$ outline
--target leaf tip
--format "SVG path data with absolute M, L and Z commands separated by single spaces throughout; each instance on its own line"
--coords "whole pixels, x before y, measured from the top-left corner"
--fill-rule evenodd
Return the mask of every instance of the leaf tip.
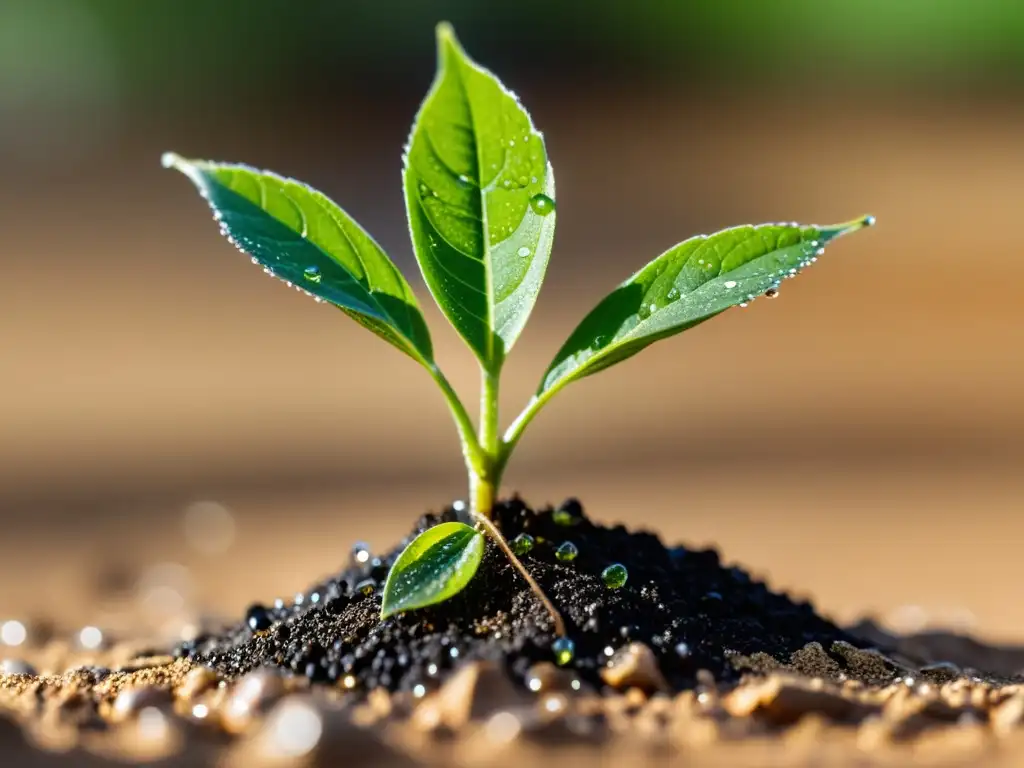
M 160 160 L 162 167 L 166 169 L 180 169 L 180 166 L 185 162 L 183 158 L 176 153 L 168 151 L 163 153 Z
M 876 220 L 873 215 L 867 214 L 856 219 L 836 226 L 837 235 L 843 235 L 857 231 L 863 228 L 875 226 Z
M 453 26 L 450 22 L 442 21 L 436 27 L 436 36 L 438 56 L 439 63 L 443 65 L 450 55 L 464 55 Z

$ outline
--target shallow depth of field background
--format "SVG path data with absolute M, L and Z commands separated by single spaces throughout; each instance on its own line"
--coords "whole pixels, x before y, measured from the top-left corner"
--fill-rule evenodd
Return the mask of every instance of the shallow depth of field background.
M 1024 6 L 1018 2 L 890 0 L 776 2 L 355 2 L 2 0 L 0 24 L 0 618 L 51 615 L 67 629 L 89 622 L 127 632 L 131 604 L 170 637 L 169 614 L 239 613 L 250 600 L 287 595 L 337 568 L 357 538 L 385 548 L 422 512 L 464 494 L 464 470 L 444 402 L 416 366 L 341 315 L 271 281 L 220 238 L 206 208 L 183 177 L 159 169 L 160 152 L 246 162 L 304 179 L 333 197 L 373 233 L 410 277 L 426 309 L 443 365 L 470 403 L 476 400 L 474 361 L 433 307 L 410 252 L 400 187 L 401 147 L 433 72 L 433 24 L 451 19 L 467 49 L 517 91 L 545 134 L 557 177 L 558 231 L 546 286 L 505 371 L 504 418 L 510 420 L 571 328 L 608 289 L 677 240 L 733 224 L 784 219 L 829 223 L 873 212 L 879 227 L 840 242 L 774 301 L 758 300 L 560 394 L 526 434 L 505 483 L 536 505 L 578 494 L 592 516 L 654 527 L 668 539 L 720 545 L 726 557 L 805 595 L 842 621 L 872 612 L 901 630 L 939 623 L 1005 641 L 1024 639 L 1019 543 L 1024 532 L 1024 244 Z

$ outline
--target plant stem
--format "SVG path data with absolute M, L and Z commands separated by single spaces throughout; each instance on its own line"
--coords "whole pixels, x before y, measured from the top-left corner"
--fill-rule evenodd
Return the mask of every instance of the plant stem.
M 470 475 L 470 505 L 472 518 L 498 546 L 527 583 L 552 618 L 556 634 L 560 637 L 566 634 L 565 624 L 560 614 L 539 585 L 513 551 L 503 535 L 493 521 L 492 514 L 496 494 L 507 458 L 506 445 L 501 441 L 499 433 L 499 373 L 481 368 L 481 401 L 478 444 L 482 455 L 482 462 L 476 466 L 467 463 Z
M 471 475 L 480 470 L 489 463 L 486 458 L 477 438 L 473 423 L 460 399 L 440 369 L 435 364 L 427 364 L 427 369 L 442 391 L 448 404 L 456 423 L 461 441 L 464 456 Z
M 495 476 L 496 462 L 500 446 L 499 429 L 499 374 L 481 367 L 481 393 L 478 443 L 482 454 L 481 466 L 475 467 L 476 472 L 471 471 L 470 500 L 472 508 L 477 514 L 490 518 L 500 477 Z
M 562 637 L 566 635 L 566 627 L 561 615 L 539 585 L 509 546 L 503 535 L 490 518 L 479 514 L 474 511 L 474 519 L 496 543 L 534 592 L 552 618 L 556 635 Z

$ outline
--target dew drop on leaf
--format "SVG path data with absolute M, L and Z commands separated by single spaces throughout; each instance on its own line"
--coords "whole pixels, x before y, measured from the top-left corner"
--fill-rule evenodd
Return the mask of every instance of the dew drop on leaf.
M 680 293 L 678 289 L 674 287 L 667 292 L 666 298 L 670 301 L 674 301 L 680 298 Z
M 591 346 L 595 351 L 600 349 L 606 344 L 607 338 L 602 335 L 598 335 L 593 341 Z
M 321 283 L 322 276 L 319 268 L 315 266 L 309 266 L 304 269 L 303 274 L 305 279 L 313 283 Z
M 521 246 L 517 252 L 518 256 L 525 258 L 531 255 L 531 249 L 525 246 Z
M 727 289 L 731 289 L 736 287 L 738 282 L 731 280 L 724 282 L 724 287 Z
M 556 206 L 555 201 L 543 193 L 539 193 L 530 198 L 529 204 L 532 210 L 538 215 L 545 216 L 553 212 Z

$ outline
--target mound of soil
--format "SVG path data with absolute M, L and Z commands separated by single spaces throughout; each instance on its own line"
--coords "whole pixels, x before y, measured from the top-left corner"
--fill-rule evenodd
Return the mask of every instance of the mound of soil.
M 557 509 L 533 510 L 515 498 L 496 506 L 495 521 L 509 541 L 522 532 L 534 537 L 535 547 L 521 559 L 562 613 L 576 652 L 567 666 L 580 680 L 600 688 L 610 658 L 622 647 L 641 642 L 651 650 L 665 685 L 676 692 L 715 682 L 733 683 L 745 672 L 784 668 L 813 676 L 883 685 L 901 676 L 900 666 L 879 653 L 862 650 L 867 644 L 817 614 L 811 605 L 775 592 L 740 568 L 724 566 L 716 550 L 665 546 L 654 533 L 598 525 L 587 519 L 578 501 L 570 500 Z M 346 689 L 427 690 L 436 686 L 456 664 L 469 660 L 498 661 L 512 678 L 522 683 L 535 663 L 553 661 L 551 617 L 497 547 L 489 541 L 481 568 L 467 589 L 447 603 L 380 621 L 380 592 L 392 562 L 414 535 L 458 516 L 451 507 L 439 515 L 424 515 L 404 542 L 377 558 L 358 546 L 347 568 L 287 602 L 251 607 L 242 621 L 216 635 L 199 637 L 176 652 L 233 677 L 262 666 L 278 667 L 317 682 L 339 683 Z M 616 590 L 605 585 L 601 571 L 614 562 L 625 566 L 629 579 Z M 572 560 L 556 557 L 556 549 L 569 540 L 579 552 Z

